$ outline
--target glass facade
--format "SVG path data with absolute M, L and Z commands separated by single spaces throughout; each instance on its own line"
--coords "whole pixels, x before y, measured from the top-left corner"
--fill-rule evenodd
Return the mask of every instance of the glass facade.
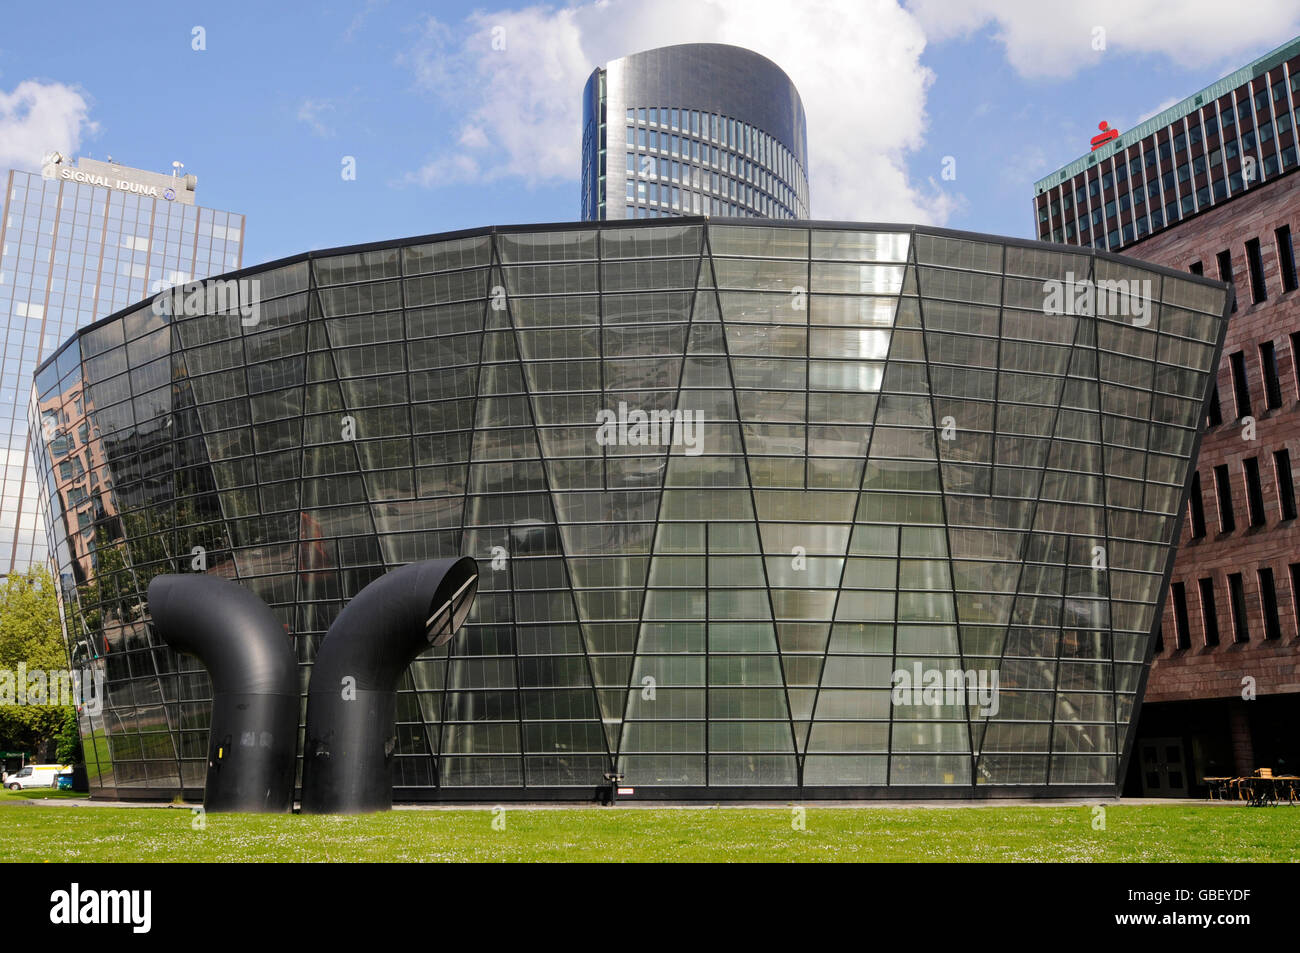
M 654 50 L 617 60 L 591 74 L 584 92 L 582 219 L 589 220 L 677 217 L 697 215 L 773 219 L 807 219 L 809 212 L 805 118 L 797 90 L 778 66 L 749 50 L 717 44 L 690 44 Z
M 81 722 L 94 790 L 158 796 L 202 786 L 210 686 L 197 660 L 176 656 L 152 633 L 143 593 L 156 573 L 200 570 L 237 579 L 269 603 L 296 644 L 305 683 L 317 643 L 348 598 L 389 568 L 422 559 L 471 554 L 482 567 L 478 600 L 464 630 L 411 665 L 398 699 L 397 799 L 587 796 L 613 772 L 643 795 L 836 796 L 1114 791 L 1143 683 L 1223 328 L 1226 286 L 1098 252 L 920 228 L 890 231 L 856 224 L 711 223 L 691 220 L 503 228 L 305 255 L 229 276 L 260 304 L 157 309 L 146 302 L 80 332 L 38 370 L 33 408 L 46 438 L 40 458 L 73 661 L 105 671 L 106 699 Z M 1107 308 L 1054 308 L 1050 288 L 1079 289 L 1142 288 L 1141 318 Z M 67 492 L 84 468 L 104 490 L 92 512 L 70 509 Z
M 133 303 L 164 286 L 235 269 L 242 265 L 243 216 L 187 204 L 184 184 L 176 180 L 172 198 L 161 198 L 49 174 L 9 171 L 0 216 L 0 324 L 7 339 L 0 357 L 0 437 L 4 442 L 0 481 L 0 574 L 24 570 L 47 559 L 45 532 L 38 509 L 39 496 L 28 443 L 28 409 L 32 375 L 39 362 L 78 328 Z M 92 479 L 69 487 L 69 493 L 88 503 L 101 492 Z M 89 163 L 108 178 L 123 175 L 134 180 L 140 173 L 104 163 Z M 168 183 L 172 178 L 145 174 Z

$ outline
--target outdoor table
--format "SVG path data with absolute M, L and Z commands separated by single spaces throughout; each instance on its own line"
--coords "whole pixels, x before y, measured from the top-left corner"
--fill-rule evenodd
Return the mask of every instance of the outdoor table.
M 1285 793 L 1288 804 L 1295 804 L 1300 802 L 1300 776 L 1290 775 L 1274 776 L 1275 788 L 1275 793 Z
M 1231 777 L 1205 777 L 1202 781 L 1208 785 L 1210 799 L 1222 799 L 1226 800 L 1231 784 L 1235 779 Z
M 1290 804 L 1300 803 L 1300 775 L 1277 775 L 1269 777 L 1252 776 L 1236 777 L 1206 777 L 1202 779 L 1209 789 L 1209 799 L 1232 800 L 1244 800 L 1254 806 L 1260 806 L 1266 803 L 1276 803 L 1284 799 Z

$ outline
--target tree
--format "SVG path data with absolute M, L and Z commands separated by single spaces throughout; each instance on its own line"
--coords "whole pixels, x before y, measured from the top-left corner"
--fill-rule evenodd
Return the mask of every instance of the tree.
M 79 719 L 75 708 L 69 707 L 64 709 L 65 713 L 63 723 L 57 737 L 56 759 L 60 765 L 72 765 L 81 763 L 84 759 L 84 755 L 79 732 Z
M 67 672 L 68 664 L 59 617 L 54 580 L 45 566 L 34 566 L 26 573 L 11 573 L 0 588 L 0 678 L 6 674 L 12 686 L 22 668 L 27 672 Z M 11 704 L 0 706 L 0 748 L 36 753 L 53 739 L 64 725 L 69 708 L 55 705 Z

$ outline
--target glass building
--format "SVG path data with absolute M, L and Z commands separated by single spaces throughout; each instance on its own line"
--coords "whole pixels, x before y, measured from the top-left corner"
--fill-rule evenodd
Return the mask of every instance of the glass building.
M 208 281 L 185 300 L 142 302 L 77 333 L 37 371 L 33 407 L 45 439 L 40 459 L 73 662 L 105 672 L 106 697 L 81 715 L 92 789 L 113 796 L 196 795 L 204 780 L 210 685 L 197 660 L 177 656 L 152 633 L 144 593 L 156 573 L 204 571 L 239 580 L 271 605 L 298 650 L 305 688 L 316 644 L 347 600 L 383 572 L 412 560 L 470 554 L 483 568 L 476 606 L 461 634 L 413 663 L 399 693 L 396 798 L 586 798 L 613 773 L 645 797 L 874 797 L 1113 793 L 1128 752 L 1226 318 L 1226 285 L 1095 251 L 932 229 L 835 223 L 687 220 L 493 228 L 305 254 Z M 104 491 L 88 522 L 67 506 L 67 490 L 84 468 Z
M 40 173 L 8 170 L 0 218 L 0 326 L 7 338 L 0 356 L 0 438 L 4 462 L 0 469 L 0 575 L 46 561 L 45 531 L 37 507 L 39 498 L 29 449 L 27 408 L 32 375 L 38 363 L 78 328 L 141 299 L 167 285 L 234 269 L 241 266 L 244 216 L 195 206 L 195 177 L 159 174 L 81 157 L 75 165 L 53 155 Z M 81 474 L 68 492 L 92 507 L 102 488 Z
M 583 92 L 582 219 L 590 221 L 699 215 L 780 219 L 809 218 L 806 120 L 800 95 L 788 77 L 775 63 L 747 49 L 719 44 L 686 44 L 650 50 L 615 60 L 591 73 Z

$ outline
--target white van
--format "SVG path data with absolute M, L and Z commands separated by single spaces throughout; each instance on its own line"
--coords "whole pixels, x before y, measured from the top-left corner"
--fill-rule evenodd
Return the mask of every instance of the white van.
M 25 766 L 15 773 L 6 775 L 3 783 L 6 788 L 15 791 L 27 788 L 50 788 L 56 786 L 56 779 L 59 774 L 69 771 L 70 767 L 54 764 L 36 764 Z

